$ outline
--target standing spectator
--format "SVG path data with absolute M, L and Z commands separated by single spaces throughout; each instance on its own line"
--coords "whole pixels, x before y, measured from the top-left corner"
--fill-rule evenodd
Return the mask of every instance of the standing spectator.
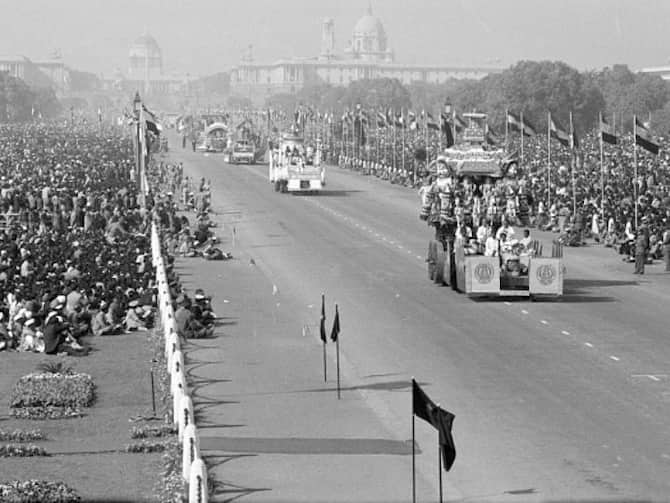
M 649 246 L 649 240 L 647 222 L 646 217 L 642 217 L 642 224 L 639 228 L 636 236 L 635 251 L 635 267 L 634 274 L 644 274 L 645 264 L 647 253 Z

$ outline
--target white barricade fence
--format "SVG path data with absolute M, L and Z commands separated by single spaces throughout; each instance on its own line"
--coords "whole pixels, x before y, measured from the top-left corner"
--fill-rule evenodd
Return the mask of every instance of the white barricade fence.
M 182 447 L 182 474 L 184 479 L 188 482 L 190 479 L 191 468 L 194 461 L 200 457 L 200 449 L 199 440 L 196 427 L 192 424 L 189 424 L 184 431 Z
M 190 396 L 185 394 L 181 397 L 180 404 L 180 410 L 178 426 L 178 436 L 181 441 L 184 436 L 186 428 L 190 425 L 194 425 L 194 415 L 193 404 Z
M 194 462 L 192 463 L 190 468 L 189 491 L 189 503 L 207 503 L 208 499 L 207 478 L 207 474 L 205 465 L 201 458 L 196 458 Z
M 185 377 L 184 359 L 178 334 L 166 271 L 161 249 L 161 245 L 156 223 L 151 224 L 151 239 L 153 263 L 156 270 L 156 283 L 158 288 L 157 301 L 161 323 L 161 328 L 165 341 L 165 351 L 168 372 L 170 376 L 170 387 L 173 403 L 173 424 L 177 425 L 179 438 L 183 443 L 182 466 L 182 474 L 189 486 L 189 503 L 207 503 L 208 499 L 207 470 L 204 463 L 200 456 L 200 450 L 199 439 L 196 426 L 192 400 L 189 394 Z

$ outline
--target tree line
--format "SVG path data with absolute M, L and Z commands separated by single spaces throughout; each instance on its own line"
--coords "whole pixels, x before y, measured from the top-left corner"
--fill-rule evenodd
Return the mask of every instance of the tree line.
M 354 81 L 347 88 L 321 83 L 308 85 L 294 94 L 275 94 L 266 100 L 265 107 L 291 112 L 302 104 L 326 112 L 332 111 L 341 116 L 343 111 L 353 109 L 358 104 L 369 109 L 410 110 L 418 115 L 423 109 L 435 116 L 442 111 L 447 100 L 457 112 L 479 111 L 488 113 L 493 128 L 504 128 L 506 109 L 519 113 L 541 130 L 546 123 L 548 112 L 565 124 L 571 111 L 577 131 L 587 131 L 596 126 L 600 112 L 616 124 L 617 130 L 630 131 L 634 114 L 646 122 L 650 119 L 651 129 L 658 135 L 670 135 L 670 84 L 658 76 L 633 72 L 626 65 L 617 65 L 597 71 L 579 71 L 562 62 L 542 61 L 521 61 L 500 73 L 492 74 L 480 80 L 451 80 L 441 84 L 419 82 L 403 85 L 396 79 L 386 78 Z
M 63 110 L 52 88 L 30 88 L 23 80 L 14 77 L 5 72 L 0 72 L 0 123 L 29 121 L 40 117 L 45 118 L 55 117 Z

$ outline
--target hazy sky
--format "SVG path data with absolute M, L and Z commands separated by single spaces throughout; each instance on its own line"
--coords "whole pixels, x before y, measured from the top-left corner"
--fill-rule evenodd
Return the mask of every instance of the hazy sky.
M 80 69 L 110 75 L 116 67 L 126 73 L 128 50 L 134 39 L 146 30 L 154 36 L 163 50 L 164 67 L 168 71 L 204 75 L 222 71 L 237 63 L 244 48 L 252 43 L 256 61 L 269 62 L 282 57 L 313 56 L 319 53 L 321 21 L 326 17 L 334 18 L 337 50 L 341 53 L 357 19 L 365 13 L 369 0 L 0 0 L 0 54 L 21 54 L 33 59 L 41 59 L 59 48 L 67 65 Z M 397 62 L 454 65 L 508 66 L 521 59 L 541 59 L 562 60 L 580 69 L 598 68 L 624 62 L 634 68 L 667 64 L 670 56 L 670 0 L 372 0 L 373 13 L 382 20 Z

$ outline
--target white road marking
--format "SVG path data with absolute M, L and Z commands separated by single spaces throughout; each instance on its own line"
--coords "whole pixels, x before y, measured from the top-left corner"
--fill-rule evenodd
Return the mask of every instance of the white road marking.
M 610 355 L 610 357 L 608 357 L 614 361 L 620 361 L 620 358 L 616 357 L 617 356 Z
M 528 311 L 524 309 L 520 311 L 523 313 L 521 314 L 528 314 Z
M 545 325 L 546 325 L 550 324 L 545 320 L 541 320 L 541 323 Z
M 592 348 L 594 347 L 593 344 L 589 343 L 591 342 L 587 342 L 583 344 L 586 346 Z
M 511 306 L 512 304 L 510 302 L 506 301 L 503 303 L 508 306 Z
M 412 251 L 411 250 L 407 250 L 408 254 L 412 254 Z
M 657 377 L 653 375 L 648 375 L 647 377 L 652 380 L 657 382 L 661 380 Z
M 418 255 L 415 257 L 420 260 L 423 258 L 422 256 Z
M 570 335 L 570 332 L 564 330 L 560 332 L 563 334 L 564 335 Z

